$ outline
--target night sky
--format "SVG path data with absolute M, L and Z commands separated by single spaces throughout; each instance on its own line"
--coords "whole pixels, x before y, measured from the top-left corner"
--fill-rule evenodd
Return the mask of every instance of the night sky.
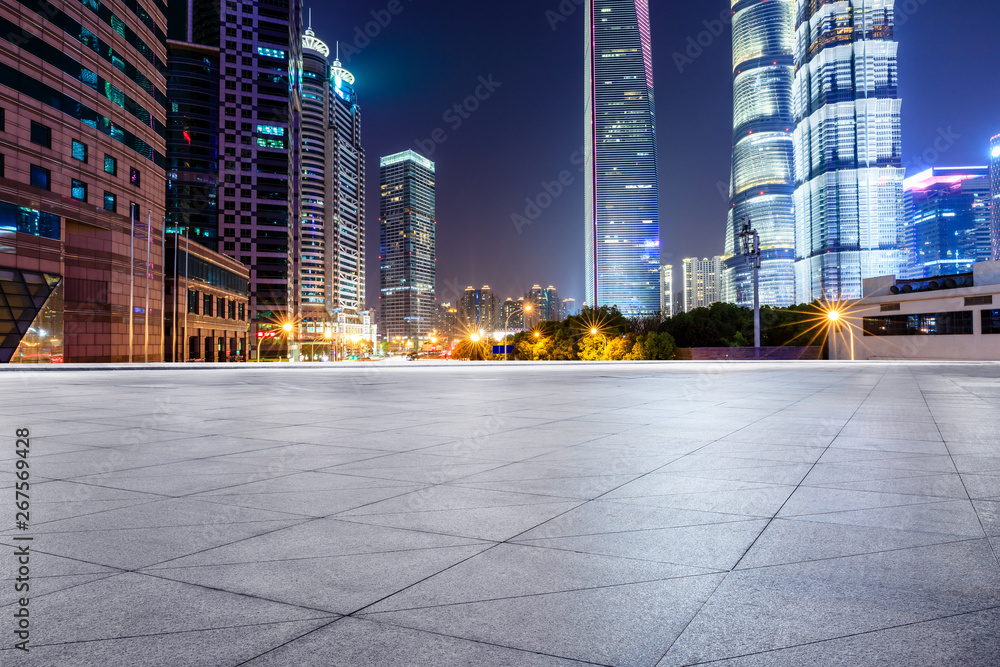
M 501 298 L 521 295 L 535 283 L 557 286 L 561 297 L 583 301 L 583 182 L 576 154 L 583 142 L 583 0 L 563 0 L 561 22 L 560 0 L 512 0 L 500 3 L 437 0 L 354 0 L 313 6 L 313 29 L 326 43 L 342 42 L 341 58 L 357 78 L 367 162 L 368 304 L 376 307 L 378 294 L 378 158 L 410 148 L 429 147 L 435 129 L 447 140 L 423 152 L 437 164 L 437 280 L 439 301 L 453 301 L 464 286 L 490 284 Z M 730 6 L 729 0 L 700 0 L 695 3 L 651 0 L 658 140 L 662 262 L 678 265 L 683 257 L 722 254 L 727 203 L 718 189 L 728 184 L 731 155 L 731 41 L 729 26 L 680 71 L 674 53 L 685 53 L 691 37 L 709 43 L 705 21 L 716 21 Z M 1000 4 L 993 0 L 899 0 L 897 6 L 904 139 L 903 152 L 909 175 L 927 167 L 921 161 L 935 156 L 935 142 L 947 149 L 935 161 L 936 166 L 986 165 L 988 137 L 1000 132 L 1000 88 L 997 71 L 996 28 L 1000 23 Z M 516 229 L 510 216 L 525 213 L 527 198 L 535 198 L 566 169 L 573 181 L 531 225 Z M 447 111 L 478 90 L 487 97 L 479 77 L 499 84 L 467 119 Z M 376 33 L 373 10 L 387 23 L 374 38 L 358 37 L 358 27 Z

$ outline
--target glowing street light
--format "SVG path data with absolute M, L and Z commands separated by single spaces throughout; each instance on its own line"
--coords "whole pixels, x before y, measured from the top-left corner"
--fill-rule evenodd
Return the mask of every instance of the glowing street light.
M 472 342 L 477 343 L 480 341 L 481 337 L 479 333 L 475 333 L 471 334 L 470 339 Z
M 285 322 L 282 327 L 285 332 L 290 332 L 292 331 L 294 327 L 292 323 L 290 322 Z

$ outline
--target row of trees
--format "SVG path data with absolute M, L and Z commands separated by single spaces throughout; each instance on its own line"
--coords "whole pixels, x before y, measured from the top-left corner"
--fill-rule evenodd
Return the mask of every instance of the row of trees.
M 513 335 L 514 357 L 520 360 L 672 360 L 678 347 L 735 347 L 753 345 L 753 310 L 719 302 L 707 308 L 702 308 L 663 319 L 658 316 L 635 320 L 627 318 L 615 308 L 585 309 L 580 315 L 572 316 L 561 322 L 552 321 L 542 322 L 535 329 Z M 804 305 L 785 309 L 764 307 L 761 312 L 762 344 L 766 346 L 805 345 L 812 343 L 812 330 L 818 313 L 814 306 Z M 493 360 L 492 341 L 473 342 L 464 339 L 454 348 L 453 357 L 458 359 Z

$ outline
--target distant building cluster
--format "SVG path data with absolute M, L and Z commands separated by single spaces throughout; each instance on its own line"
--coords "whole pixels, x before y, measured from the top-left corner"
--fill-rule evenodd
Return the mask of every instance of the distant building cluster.
M 560 300 L 556 287 L 551 286 L 544 288 L 536 284 L 524 295 L 516 299 L 508 297 L 502 303 L 488 285 L 478 289 L 471 286 L 466 288 L 457 306 L 457 324 L 469 331 L 518 331 L 533 328 L 543 321 L 558 321 L 575 314 L 575 299 Z

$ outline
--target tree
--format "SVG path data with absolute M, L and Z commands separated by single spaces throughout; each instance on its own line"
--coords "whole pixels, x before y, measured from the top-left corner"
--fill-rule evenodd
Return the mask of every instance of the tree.
M 672 337 L 668 334 L 653 331 L 639 336 L 636 340 L 627 358 L 631 360 L 669 360 L 674 358 L 676 346 Z

